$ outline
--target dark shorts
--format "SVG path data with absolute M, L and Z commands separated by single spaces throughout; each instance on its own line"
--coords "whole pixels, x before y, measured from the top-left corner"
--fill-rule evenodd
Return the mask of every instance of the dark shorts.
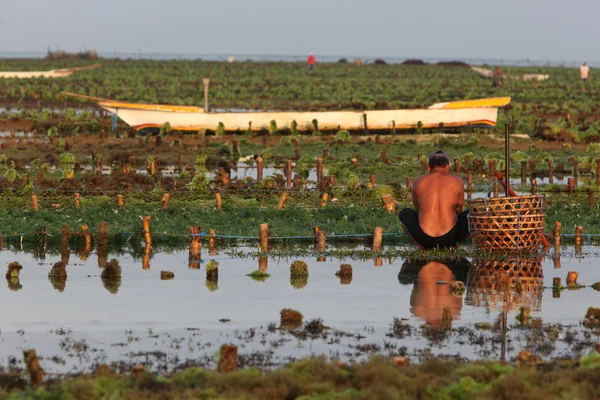
M 401 284 L 411 284 L 416 281 L 419 273 L 424 266 L 432 261 L 431 259 L 415 259 L 409 260 L 407 259 L 403 264 L 397 278 Z M 463 282 L 467 281 L 468 274 L 472 265 L 468 259 L 461 257 L 457 258 L 453 258 L 434 260 L 445 265 L 453 272 L 455 279 Z
M 464 211 L 458 215 L 458 219 L 454 227 L 447 233 L 441 236 L 435 237 L 430 236 L 423 231 L 419 224 L 417 211 L 406 208 L 400 211 L 399 218 L 410 235 L 419 245 L 426 249 L 439 248 L 447 248 L 456 246 L 466 238 L 469 234 L 468 223 L 468 216 L 469 210 Z

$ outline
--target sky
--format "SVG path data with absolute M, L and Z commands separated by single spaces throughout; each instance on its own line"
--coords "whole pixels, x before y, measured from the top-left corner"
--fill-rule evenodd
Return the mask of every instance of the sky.
M 45 52 L 48 47 L 71 51 L 94 49 L 100 52 L 137 53 L 159 53 L 221 55 L 302 55 L 312 52 L 317 56 L 416 57 L 427 58 L 537 60 L 600 60 L 594 51 L 598 46 L 595 40 L 600 37 L 600 0 L 592 0 L 361 0 L 69 0 L 0 0 L 0 52 Z

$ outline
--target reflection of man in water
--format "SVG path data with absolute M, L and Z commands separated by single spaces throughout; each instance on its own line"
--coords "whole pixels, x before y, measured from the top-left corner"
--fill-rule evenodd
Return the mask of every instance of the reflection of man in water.
M 414 280 L 413 290 L 410 301 L 412 313 L 432 326 L 441 326 L 444 307 L 449 307 L 453 318 L 459 317 L 462 307 L 462 296 L 450 294 L 450 282 L 456 280 L 465 281 L 470 265 L 469 261 L 464 259 L 446 260 L 430 261 L 422 260 L 410 263 L 408 261 L 404 263 L 398 276 L 401 283 L 409 283 Z
M 423 249 L 455 247 L 468 236 L 468 222 L 467 217 L 468 211 L 462 212 L 464 197 L 464 183 L 462 179 L 449 173 L 450 163 L 448 155 L 440 149 L 429 155 L 429 173 L 421 176 L 414 181 L 412 192 L 412 198 L 415 210 L 408 208 L 401 210 L 399 217 L 404 229 L 418 246 Z

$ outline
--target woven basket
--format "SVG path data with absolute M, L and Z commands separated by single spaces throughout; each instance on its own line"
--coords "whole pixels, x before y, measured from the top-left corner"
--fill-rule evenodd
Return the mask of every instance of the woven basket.
M 489 215 L 518 214 L 538 214 L 543 208 L 543 197 L 540 195 L 529 195 L 531 196 L 509 197 L 485 198 L 471 199 L 467 200 L 471 215 Z
M 504 197 L 467 200 L 470 209 L 469 216 L 469 228 L 474 245 L 478 248 L 487 251 L 524 252 L 536 251 L 540 247 L 544 229 L 545 215 L 542 209 L 543 197 L 538 195 L 519 197 Z
M 483 306 L 490 309 L 514 309 L 518 307 L 529 307 L 537 309 L 541 307 L 543 288 L 543 272 L 540 258 L 510 258 L 505 260 L 473 260 L 473 264 L 469 271 L 467 282 L 467 293 L 465 302 L 469 305 L 479 307 Z

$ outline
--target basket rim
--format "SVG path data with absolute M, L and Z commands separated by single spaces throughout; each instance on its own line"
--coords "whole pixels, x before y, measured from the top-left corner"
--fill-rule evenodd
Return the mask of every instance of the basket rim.
M 481 203 L 492 202 L 509 201 L 515 199 L 520 199 L 524 200 L 531 199 L 542 199 L 546 196 L 542 194 L 535 194 L 537 195 L 514 196 L 487 197 L 478 198 L 472 199 L 466 199 L 465 202 L 469 203 Z

